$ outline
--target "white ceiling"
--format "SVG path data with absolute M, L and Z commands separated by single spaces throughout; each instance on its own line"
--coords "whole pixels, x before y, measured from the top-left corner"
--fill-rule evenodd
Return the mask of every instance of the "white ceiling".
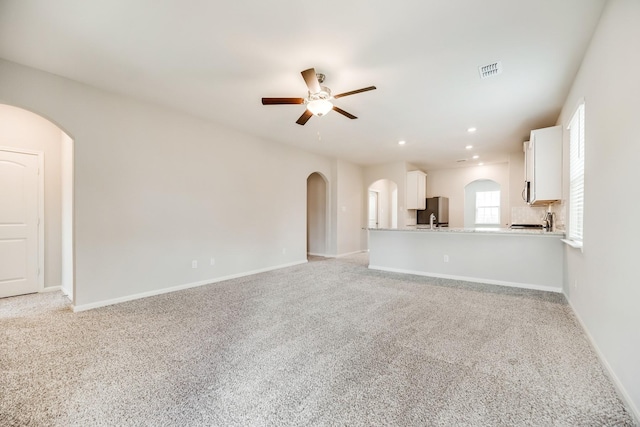
M 554 125 L 606 0 L 401 0 L 382 2 L 355 0 L 296 1 L 126 0 L 0 0 L 0 57 L 109 90 L 177 108 L 260 137 L 364 164 L 404 160 L 428 169 L 460 166 L 456 161 L 478 153 L 486 163 L 505 161 L 507 153 L 518 151 L 532 128 Z M 305 108 L 301 105 L 261 106 L 261 97 L 306 97 L 307 89 L 299 71 L 312 67 L 326 75 L 325 83 L 335 94 L 373 85 L 379 89 L 335 100 L 336 105 L 360 118 L 352 121 L 334 112 L 320 118 L 313 116 L 304 127 L 294 123 Z M 501 60 L 504 73 L 484 80 L 479 78 L 478 66 Z M 478 128 L 475 134 L 465 132 L 471 126 Z M 466 144 L 474 144 L 474 150 L 464 150 Z M 399 139 L 408 143 L 398 147 Z

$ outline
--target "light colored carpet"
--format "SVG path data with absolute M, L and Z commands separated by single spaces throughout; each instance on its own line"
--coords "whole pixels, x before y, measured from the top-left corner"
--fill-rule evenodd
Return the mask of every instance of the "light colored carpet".
M 366 254 L 335 260 L 314 260 L 308 264 L 75 314 L 71 312 L 65 299 L 59 292 L 0 299 L 0 426 L 253 426 L 282 425 L 585 426 L 629 426 L 633 423 L 606 376 L 584 334 L 561 295 L 373 271 L 366 269 Z

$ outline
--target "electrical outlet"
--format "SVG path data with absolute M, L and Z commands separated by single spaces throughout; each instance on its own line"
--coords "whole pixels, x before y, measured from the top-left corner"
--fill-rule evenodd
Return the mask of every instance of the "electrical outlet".
M 573 283 L 573 287 L 576 291 L 578 288 L 578 280 L 576 279 L 574 279 Z
M 282 253 L 283 255 L 286 254 L 286 248 L 282 248 Z
M 210 261 L 210 265 L 213 265 L 211 266 L 215 265 L 215 258 L 213 257 L 211 257 Z
M 445 262 L 449 262 L 449 256 L 445 254 L 443 257 L 443 261 Z
M 198 267 L 198 263 L 197 260 L 192 260 L 192 268 L 194 268 L 194 269 Z

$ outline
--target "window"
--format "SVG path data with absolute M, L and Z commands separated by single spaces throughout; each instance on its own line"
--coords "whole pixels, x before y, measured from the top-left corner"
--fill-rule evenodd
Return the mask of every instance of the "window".
M 585 137 L 585 114 L 584 101 L 578 107 L 572 118 L 568 127 L 569 133 L 569 204 L 568 208 L 569 212 L 569 222 L 568 239 L 582 243 L 583 237 L 584 188 L 584 159 Z
M 476 203 L 475 224 L 500 224 L 500 191 L 478 191 L 476 194 Z

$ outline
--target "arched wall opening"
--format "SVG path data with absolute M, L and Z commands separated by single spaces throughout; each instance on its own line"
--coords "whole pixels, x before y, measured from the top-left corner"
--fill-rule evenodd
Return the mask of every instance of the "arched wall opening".
M 501 186 L 498 182 L 488 179 L 479 179 L 471 182 L 465 186 L 464 219 L 464 228 L 474 228 L 478 227 L 487 228 L 499 228 L 501 220 Z
M 314 172 L 308 176 L 307 181 L 307 254 L 311 256 L 321 256 L 326 257 L 328 253 L 328 220 L 329 216 L 328 209 L 328 181 L 320 172 Z
M 368 214 L 367 223 L 368 228 L 398 228 L 398 187 L 396 183 L 388 179 L 380 179 L 371 184 L 368 188 L 368 205 L 367 210 Z
M 38 208 L 40 212 L 38 216 L 41 226 L 38 230 L 38 239 L 42 246 L 37 253 L 39 286 L 37 292 L 60 289 L 75 303 L 74 266 L 73 204 L 73 140 L 66 132 L 53 122 L 37 114 L 15 106 L 0 104 L 0 149 L 4 154 L 11 153 L 33 154 L 42 158 L 42 165 L 37 172 L 42 178 L 38 191 L 42 193 Z M 28 260 L 34 255 L 30 252 L 25 252 Z M 0 183 L 0 191 L 14 191 L 8 188 L 2 188 Z M 0 259 L 0 272 L 4 268 Z

